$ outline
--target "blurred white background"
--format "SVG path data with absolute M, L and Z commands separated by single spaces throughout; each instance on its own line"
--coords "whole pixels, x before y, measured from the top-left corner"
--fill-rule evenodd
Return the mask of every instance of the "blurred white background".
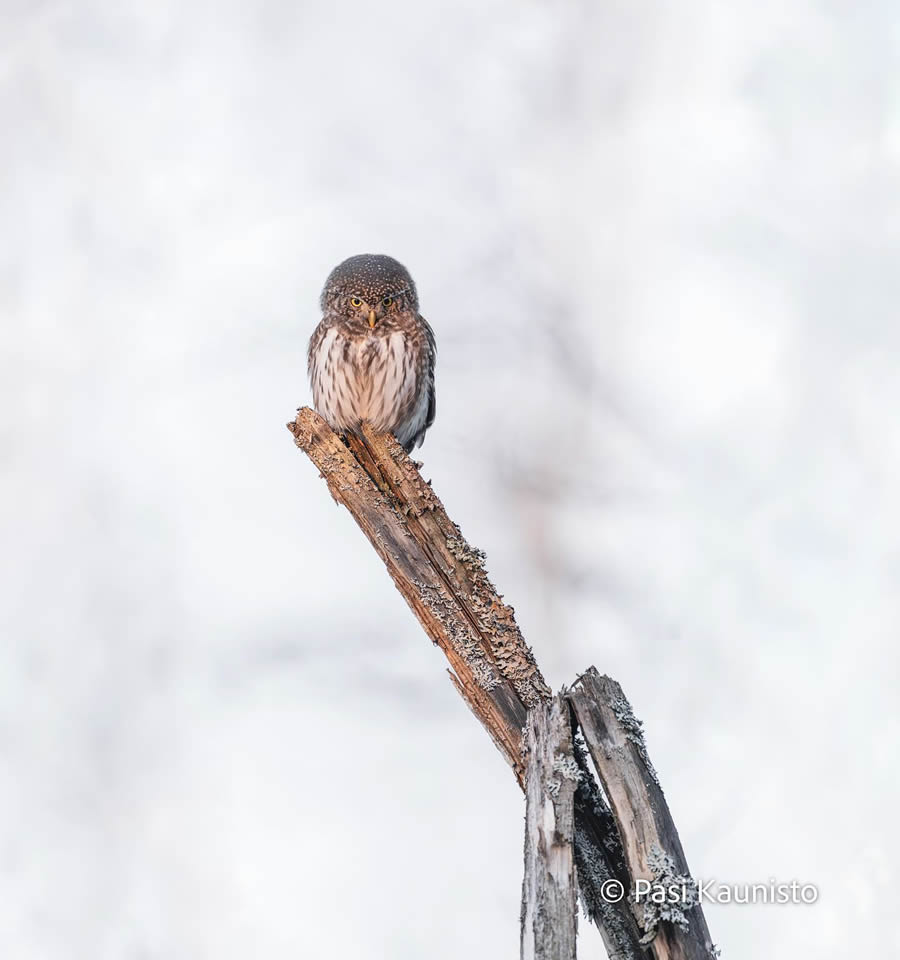
M 621 681 L 642 720 L 695 876 L 729 883 L 799 879 L 821 887 L 817 906 L 709 906 L 711 932 L 729 959 L 890 955 L 900 943 L 886 912 L 896 896 L 898 838 L 885 830 L 897 810 L 900 479 L 900 11 L 891 3 L 487 1 L 428 3 L 7 1 L 0 4 L 0 307 L 2 311 L 0 715 L 0 955 L 17 960 L 293 957 L 517 957 L 523 804 L 507 767 L 447 681 L 442 657 L 426 639 L 348 515 L 336 507 L 283 425 L 308 398 L 304 353 L 326 272 L 348 254 L 386 251 L 409 265 L 438 338 L 438 419 L 419 455 L 449 511 L 487 559 L 553 687 L 592 664 Z M 603 958 L 600 936 L 583 921 L 580 956 Z

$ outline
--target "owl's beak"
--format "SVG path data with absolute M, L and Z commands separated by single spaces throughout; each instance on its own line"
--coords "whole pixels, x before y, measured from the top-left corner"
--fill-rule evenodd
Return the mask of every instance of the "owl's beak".
M 376 321 L 376 314 L 374 309 L 370 309 L 368 316 L 368 323 L 370 328 L 374 328 Z

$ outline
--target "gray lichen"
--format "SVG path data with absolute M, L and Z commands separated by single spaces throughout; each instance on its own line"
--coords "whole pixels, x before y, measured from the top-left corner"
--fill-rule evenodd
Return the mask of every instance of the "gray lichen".
M 581 777 L 577 789 L 585 809 L 589 809 L 602 827 L 601 835 L 603 844 L 611 863 L 623 876 L 627 875 L 626 860 L 612 812 L 601 784 L 595 779 L 589 759 L 589 751 L 581 729 L 577 729 L 573 741 L 573 754 L 580 771 Z
M 581 779 L 581 772 L 574 757 L 556 754 L 552 762 L 552 770 L 564 779 L 577 784 Z M 557 799 L 563 782 L 555 776 L 547 782 L 547 789 L 555 801 Z
M 652 894 L 639 899 L 642 909 L 641 925 L 644 933 L 640 943 L 648 944 L 656 937 L 660 921 L 670 921 L 686 933 L 689 928 L 688 911 L 699 903 L 699 888 L 697 882 L 687 874 L 678 873 L 674 859 L 655 843 L 648 854 L 648 866 L 652 875 Z
M 486 554 L 482 550 L 472 547 L 461 535 L 456 537 L 448 537 L 446 541 L 449 552 L 456 560 L 465 565 L 472 571 L 484 571 L 485 567 Z
M 486 690 L 492 690 L 502 683 L 492 664 L 488 660 L 478 637 L 464 618 L 460 617 L 454 601 L 444 589 L 417 580 L 413 582 L 423 603 L 437 622 L 443 626 L 453 648 L 471 669 L 473 677 L 480 687 Z
M 329 453 L 319 459 L 317 465 L 321 474 L 326 477 L 332 473 L 339 470 L 343 467 L 343 462 L 339 456 L 333 453 Z
M 615 878 L 601 852 L 596 848 L 588 835 L 580 829 L 576 818 L 575 841 L 575 854 L 579 888 L 579 897 L 584 915 L 590 919 L 601 929 L 610 960 L 629 960 L 637 955 L 637 949 L 632 947 L 634 940 L 629 931 L 626 913 L 620 904 L 612 902 L 603 895 L 604 885 Z
M 610 704 L 615 716 L 626 732 L 626 737 L 635 747 L 649 774 L 656 785 L 660 786 L 659 778 L 649 757 L 645 741 L 642 722 L 636 718 L 629 702 L 624 696 L 617 696 L 611 699 Z
M 565 779 L 576 782 L 580 781 L 581 777 L 581 772 L 577 763 L 574 757 L 566 755 L 557 755 L 554 759 L 552 765 L 553 770 L 561 774 Z
M 529 708 L 550 697 L 551 693 L 540 674 L 531 649 L 527 646 L 516 623 L 512 608 L 505 604 L 488 577 L 485 564 L 486 556 L 484 552 L 468 543 L 457 525 L 453 524 L 454 533 L 446 537 L 447 551 L 463 569 L 461 575 L 467 586 L 464 592 L 468 609 L 489 650 L 489 659 L 493 661 L 503 677 L 510 682 L 525 706 Z

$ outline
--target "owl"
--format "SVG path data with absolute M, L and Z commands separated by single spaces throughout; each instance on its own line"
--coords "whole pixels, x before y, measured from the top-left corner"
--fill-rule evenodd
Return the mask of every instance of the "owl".
M 389 256 L 366 254 L 350 257 L 332 270 L 325 283 L 320 300 L 323 317 L 311 337 L 308 350 L 308 369 L 315 409 L 337 432 L 356 432 L 365 420 L 378 432 L 391 432 L 408 452 L 420 445 L 435 416 L 435 389 L 434 376 L 436 345 L 432 329 L 420 313 L 415 283 L 405 267 Z

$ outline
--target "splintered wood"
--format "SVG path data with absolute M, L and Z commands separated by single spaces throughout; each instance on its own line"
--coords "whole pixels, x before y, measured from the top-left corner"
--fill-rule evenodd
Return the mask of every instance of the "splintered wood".
M 521 955 L 530 960 L 575 960 L 576 882 L 583 909 L 600 930 L 610 960 L 711 960 L 716 956 L 699 903 L 687 902 L 660 910 L 634 899 L 635 880 L 649 880 L 664 887 L 691 888 L 684 855 L 634 716 L 619 686 L 590 668 L 570 690 L 553 697 L 516 623 L 512 608 L 505 604 L 486 574 L 484 554 L 468 543 L 410 457 L 392 436 L 374 434 L 365 426 L 360 436 L 339 437 L 314 411 L 302 407 L 288 427 L 297 445 L 317 467 L 335 501 L 346 507 L 381 559 L 428 636 L 446 654 L 453 683 L 511 767 L 528 800 L 522 910 Z M 602 791 L 591 770 L 587 750 L 601 778 Z

